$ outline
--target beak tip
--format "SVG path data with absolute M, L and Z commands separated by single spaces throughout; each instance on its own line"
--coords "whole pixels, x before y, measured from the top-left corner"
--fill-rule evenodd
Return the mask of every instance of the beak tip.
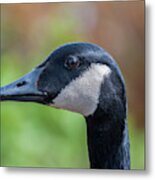
M 6 101 L 10 100 L 17 101 L 29 101 L 38 102 L 42 102 L 45 95 L 43 92 L 39 91 L 36 85 L 36 83 L 41 72 L 37 71 L 39 70 L 35 70 L 27 74 L 18 80 L 5 86 L 1 87 L 0 88 L 0 101 Z

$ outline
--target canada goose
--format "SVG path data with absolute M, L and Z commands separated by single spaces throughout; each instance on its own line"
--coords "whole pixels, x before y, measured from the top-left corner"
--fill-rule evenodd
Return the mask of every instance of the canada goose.
M 69 43 L 60 47 L 50 54 L 45 61 L 30 72 L 18 80 L 0 89 L 0 100 L 3 101 L 9 100 L 20 101 L 26 101 L 35 102 L 80 113 L 85 117 L 87 128 L 87 139 L 90 164 L 90 168 L 101 169 L 130 169 L 130 161 L 129 144 L 127 118 L 127 105 L 125 85 L 122 75 L 114 59 L 103 49 L 95 44 L 78 42 L 80 43 Z

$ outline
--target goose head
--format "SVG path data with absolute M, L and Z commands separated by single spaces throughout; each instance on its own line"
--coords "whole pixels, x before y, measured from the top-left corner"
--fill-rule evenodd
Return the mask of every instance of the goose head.
M 22 101 L 36 102 L 48 105 L 53 107 L 60 108 L 68 110 L 79 113 L 85 116 L 93 115 L 99 106 L 101 107 L 105 104 L 104 100 L 117 99 L 124 99 L 124 85 L 122 76 L 118 67 L 114 60 L 105 50 L 98 46 L 94 44 L 86 43 L 69 43 L 60 47 L 54 51 L 49 55 L 45 61 L 35 68 L 29 73 L 24 76 L 18 80 L 8 85 L 1 87 L 0 92 L 0 100 L 3 101 L 7 100 Z

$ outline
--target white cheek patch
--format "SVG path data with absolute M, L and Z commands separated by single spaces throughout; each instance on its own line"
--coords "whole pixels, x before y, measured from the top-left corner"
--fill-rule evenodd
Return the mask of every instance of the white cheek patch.
M 80 113 L 86 116 L 93 114 L 97 108 L 98 103 L 100 94 L 101 85 L 104 81 L 104 77 L 106 77 L 110 74 L 111 70 L 110 69 L 107 65 L 97 64 L 92 64 L 88 70 L 87 70 L 80 76 L 67 85 L 65 88 L 61 90 L 60 94 L 53 100 L 53 104 L 49 104 L 52 106 Z

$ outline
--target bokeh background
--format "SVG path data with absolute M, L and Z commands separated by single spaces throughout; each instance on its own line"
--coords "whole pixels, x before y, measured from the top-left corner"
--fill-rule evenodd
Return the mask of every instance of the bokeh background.
M 144 1 L 126 1 L 124 2 L 93 2 L 71 3 L 54 3 L 32 4 L 5 4 L 1 5 L 1 86 L 13 81 L 25 74 L 45 59 L 50 52 L 63 43 L 77 41 L 85 41 L 95 43 L 105 48 L 116 60 L 120 66 L 125 78 L 129 105 L 128 106 L 128 115 L 131 152 L 131 169 L 144 169 L 144 130 L 145 126 L 144 119 L 144 23 Z M 28 103 L 5 102 L 1 104 L 1 166 L 39 167 L 72 168 L 89 168 L 86 137 L 86 130 L 84 118 L 78 114 L 43 106 L 38 104 Z

